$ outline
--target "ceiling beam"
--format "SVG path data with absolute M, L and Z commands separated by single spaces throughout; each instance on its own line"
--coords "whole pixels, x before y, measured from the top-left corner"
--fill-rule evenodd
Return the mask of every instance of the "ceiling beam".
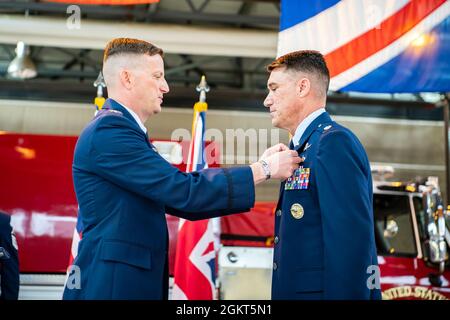
M 216 13 L 208 13 L 202 12 L 204 8 L 209 2 L 207 0 L 197 8 L 190 0 L 186 0 L 192 11 L 167 10 L 160 10 L 152 12 L 145 10 L 138 6 L 117 6 L 83 5 L 78 5 L 82 13 L 90 17 L 95 16 L 99 18 L 119 18 L 129 20 L 131 16 L 135 19 L 142 20 L 148 19 L 154 22 L 162 22 L 173 21 L 178 23 L 188 21 L 218 23 L 233 25 L 245 23 L 249 24 L 262 25 L 271 28 L 277 28 L 279 21 L 279 16 L 275 15 L 267 16 L 238 14 Z M 41 13 L 56 13 L 65 16 L 68 4 L 56 3 L 23 2 L 11 1 L 0 1 L 0 10 L 15 10 L 15 12 L 33 11 Z
M 82 20 L 80 29 L 67 29 L 66 20 L 61 18 L 41 17 L 27 17 L 15 15 L 0 15 L 0 43 L 14 44 L 20 40 L 32 45 L 72 48 L 97 49 L 103 49 L 110 39 L 118 37 L 129 37 L 147 40 L 161 47 L 167 53 L 221 56 L 274 58 L 276 54 L 277 40 L 277 32 L 247 29 L 189 26 L 183 26 L 170 24 L 118 23 L 102 21 Z

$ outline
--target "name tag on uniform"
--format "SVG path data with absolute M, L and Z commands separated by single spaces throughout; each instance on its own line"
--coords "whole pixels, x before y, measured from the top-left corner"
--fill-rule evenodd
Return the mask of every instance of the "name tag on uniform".
M 306 168 L 300 167 L 299 168 L 295 170 L 292 176 L 288 178 L 285 184 L 285 190 L 304 190 L 308 189 L 309 186 L 310 168 Z

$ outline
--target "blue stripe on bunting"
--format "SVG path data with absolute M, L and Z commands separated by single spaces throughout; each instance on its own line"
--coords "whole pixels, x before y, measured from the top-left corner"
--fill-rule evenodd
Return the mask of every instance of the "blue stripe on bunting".
M 341 0 L 282 0 L 281 3 L 280 28 L 280 31 L 284 30 L 293 26 L 308 19 L 333 6 Z

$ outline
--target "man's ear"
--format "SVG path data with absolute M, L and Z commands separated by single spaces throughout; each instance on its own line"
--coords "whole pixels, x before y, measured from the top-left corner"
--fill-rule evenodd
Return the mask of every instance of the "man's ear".
M 130 90 L 132 87 L 133 81 L 133 77 L 132 73 L 128 70 L 126 69 L 122 69 L 119 75 L 122 86 L 128 90 Z
M 306 78 L 300 78 L 297 83 L 297 85 L 296 89 L 299 96 L 303 98 L 304 97 L 309 93 L 311 86 L 310 80 Z

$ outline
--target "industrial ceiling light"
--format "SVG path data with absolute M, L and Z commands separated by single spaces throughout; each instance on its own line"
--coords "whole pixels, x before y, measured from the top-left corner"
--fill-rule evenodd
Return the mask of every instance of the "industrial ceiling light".
M 21 41 L 17 43 L 16 52 L 16 56 L 9 65 L 7 70 L 9 77 L 17 79 L 27 79 L 31 78 L 36 77 L 37 73 L 36 67 L 29 56 L 29 47 L 23 42 Z

